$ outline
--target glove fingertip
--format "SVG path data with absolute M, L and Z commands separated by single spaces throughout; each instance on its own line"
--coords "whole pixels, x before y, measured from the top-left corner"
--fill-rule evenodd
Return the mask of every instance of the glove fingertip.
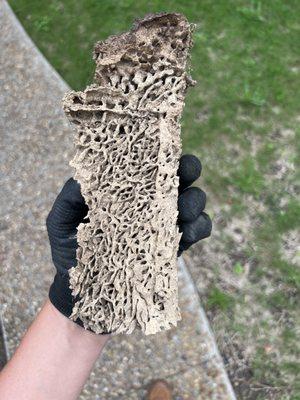
M 196 156 L 188 154 L 181 156 L 179 163 L 178 173 L 180 181 L 180 185 L 189 185 L 200 177 L 202 169 L 202 166 L 200 161 Z

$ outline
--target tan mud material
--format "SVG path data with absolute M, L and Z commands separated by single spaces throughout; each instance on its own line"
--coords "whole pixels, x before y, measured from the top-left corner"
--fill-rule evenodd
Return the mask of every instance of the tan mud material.
M 177 252 L 180 236 L 176 223 L 177 215 L 178 178 L 176 174 L 181 153 L 180 122 L 187 86 L 193 82 L 186 72 L 188 53 L 191 46 L 191 27 L 184 16 L 177 14 L 159 14 L 149 16 L 136 22 L 131 31 L 95 44 L 94 56 L 96 67 L 94 83 L 81 92 L 71 92 L 64 97 L 63 104 L 67 117 L 76 128 L 76 154 L 70 164 L 76 169 L 75 176 L 81 186 L 82 193 L 89 208 L 88 217 L 90 222 L 79 225 L 78 234 L 77 266 L 70 270 L 70 283 L 73 294 L 77 299 L 71 316 L 73 320 L 80 319 L 86 328 L 98 333 L 130 333 L 135 329 L 140 329 L 147 335 L 176 326 L 181 317 L 178 305 L 177 262 Z

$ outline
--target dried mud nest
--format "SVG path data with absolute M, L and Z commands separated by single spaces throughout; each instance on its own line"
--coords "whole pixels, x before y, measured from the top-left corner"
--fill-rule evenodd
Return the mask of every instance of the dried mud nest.
M 148 16 L 136 22 L 131 31 L 95 44 L 94 57 L 96 65 L 94 83 L 81 92 L 70 92 L 64 97 L 63 106 L 68 119 L 76 128 L 75 146 L 77 151 L 71 163 L 75 170 L 75 177 L 81 185 L 81 190 L 89 209 L 87 223 L 79 224 L 78 235 L 77 266 L 70 271 L 70 284 L 76 301 L 71 318 L 81 320 L 85 328 L 98 333 L 129 333 L 140 328 L 147 335 L 176 326 L 180 316 L 178 301 L 177 268 L 177 252 L 180 235 L 176 224 L 178 187 L 177 169 L 181 152 L 180 123 L 186 89 L 193 82 L 186 72 L 188 55 L 191 44 L 191 26 L 183 15 L 166 13 Z

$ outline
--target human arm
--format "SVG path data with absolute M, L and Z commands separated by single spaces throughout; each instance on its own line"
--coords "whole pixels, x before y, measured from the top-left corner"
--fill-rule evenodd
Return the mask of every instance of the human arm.
M 95 362 L 109 337 L 109 335 L 97 335 L 80 327 L 62 314 L 47 300 L 36 318 L 23 338 L 19 347 L 0 375 L 0 400 L 73 400 L 78 397 L 86 381 Z

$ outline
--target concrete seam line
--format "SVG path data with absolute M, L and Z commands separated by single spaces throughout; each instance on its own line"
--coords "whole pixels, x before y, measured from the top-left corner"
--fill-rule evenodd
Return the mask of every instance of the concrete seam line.
M 39 57 L 42 63 L 44 63 L 46 67 L 61 86 L 64 90 L 66 90 L 70 88 L 70 87 L 67 83 L 51 64 L 49 62 L 47 59 L 35 44 L 30 37 L 24 28 L 15 14 L 13 10 L 6 0 L 2 0 L 3 4 L 3 5 L 12 16 L 14 20 L 16 26 L 19 30 L 21 34 L 24 38 L 30 45 L 39 55 Z
M 212 351 L 219 360 L 220 361 L 220 365 L 222 369 L 224 382 L 227 388 L 229 396 L 230 396 L 230 400 L 237 400 L 231 383 L 227 374 L 223 360 L 221 355 L 219 351 L 212 331 L 205 313 L 201 305 L 199 297 L 199 292 L 196 286 L 189 270 L 183 258 L 181 256 L 178 260 L 187 286 L 190 293 L 195 293 L 197 298 L 199 314 L 199 319 L 203 325 L 204 330 L 206 331 L 211 340 L 212 346 Z

